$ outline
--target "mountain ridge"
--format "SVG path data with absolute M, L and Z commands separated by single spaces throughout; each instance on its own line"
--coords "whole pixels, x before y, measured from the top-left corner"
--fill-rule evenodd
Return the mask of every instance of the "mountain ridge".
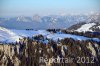
M 81 32 L 89 31 L 92 32 L 100 32 L 100 22 L 92 22 L 86 23 L 88 22 L 81 22 L 83 23 L 79 23 L 72 26 L 67 29 L 69 30 Z
M 62 15 L 52 16 L 41 16 L 35 15 L 32 17 L 21 16 L 17 17 L 5 18 L 0 18 L 0 26 L 7 28 L 14 29 L 50 29 L 48 28 L 53 29 L 67 28 L 75 24 L 83 22 L 89 22 L 93 19 L 90 18 L 95 17 L 96 18 L 99 16 L 97 15 L 91 15 L 93 16 L 89 15 L 68 15 L 60 16 Z

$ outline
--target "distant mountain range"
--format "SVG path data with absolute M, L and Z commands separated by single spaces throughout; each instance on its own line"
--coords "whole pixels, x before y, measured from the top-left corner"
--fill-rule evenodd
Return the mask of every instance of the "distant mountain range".
M 67 28 L 78 23 L 81 24 L 79 23 L 87 22 L 85 23 L 94 22 L 99 22 L 100 21 L 99 16 L 100 18 L 100 14 L 93 14 L 91 15 L 68 15 L 64 16 L 58 15 L 54 16 L 56 15 L 44 16 L 42 16 L 36 15 L 32 17 L 26 17 L 22 16 L 18 17 L 4 18 L 0 18 L 0 26 L 3 27 L 11 29 L 37 29 L 35 30 L 42 29 L 54 29 L 52 28 L 56 29 L 63 28 Z

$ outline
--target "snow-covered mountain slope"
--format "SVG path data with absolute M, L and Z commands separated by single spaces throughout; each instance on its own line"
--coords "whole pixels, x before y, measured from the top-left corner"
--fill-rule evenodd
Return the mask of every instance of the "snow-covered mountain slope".
M 19 36 L 15 33 L 10 30 L 6 29 L 7 28 L 0 27 L 0 42 L 15 42 L 20 40 L 18 39 L 22 37 Z
M 100 30 L 100 23 L 98 22 L 88 22 L 90 23 L 82 22 L 84 23 L 79 23 L 74 25 L 67 29 L 69 30 L 81 32 L 91 31 L 91 32 L 95 31 L 99 32 Z
M 84 31 L 84 32 L 87 31 L 92 31 L 92 29 L 89 29 L 93 26 L 97 24 L 94 23 L 87 23 L 89 24 L 85 24 L 81 26 L 81 27 L 76 30 L 77 31 L 79 32 Z
M 22 37 L 30 37 L 38 35 L 44 35 L 42 36 L 49 38 L 47 39 L 52 39 L 56 41 L 56 40 L 61 39 L 68 38 L 72 38 L 76 40 L 85 40 L 89 39 L 89 38 L 81 36 L 69 34 L 62 34 L 64 33 L 61 34 L 57 33 L 53 33 L 53 34 L 49 32 L 48 32 L 45 30 L 36 30 L 38 31 L 32 30 L 28 30 L 30 31 L 24 30 L 10 30 L 12 31 L 18 35 Z
M 50 33 L 45 30 L 39 30 L 37 31 L 33 30 L 35 31 L 31 30 L 16 30 L 8 29 L 1 27 L 0 28 L 0 42 L 8 42 L 6 43 L 15 42 L 17 41 L 18 43 L 19 39 L 20 38 L 27 37 L 31 37 L 36 35 L 40 35 L 40 34 L 45 36 L 49 34 Z
M 12 30 L 0 27 L 0 42 L 14 42 L 19 41 L 19 38 L 28 37 L 32 37 L 38 35 L 42 35 L 46 38 L 55 40 L 56 41 L 59 39 L 69 38 L 73 38 L 75 40 L 81 40 L 79 41 L 85 40 L 92 39 L 87 37 L 75 35 L 70 34 L 56 33 L 51 33 L 45 30 L 36 30 L 38 31 L 34 30 Z M 100 41 L 100 39 L 96 38 L 91 38 L 96 41 Z
M 22 37 L 30 37 L 38 35 L 48 36 L 46 35 L 51 34 L 45 30 L 10 30 L 12 31 L 18 35 Z

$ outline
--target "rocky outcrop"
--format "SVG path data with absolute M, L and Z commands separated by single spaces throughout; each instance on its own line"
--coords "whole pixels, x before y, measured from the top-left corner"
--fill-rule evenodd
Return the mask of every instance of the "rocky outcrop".
M 87 66 L 85 65 L 91 66 L 89 65 L 95 66 L 99 66 L 100 59 L 100 55 L 99 50 L 100 50 L 100 46 L 98 42 L 90 41 L 92 40 L 80 41 L 69 38 L 66 38 L 62 40 L 57 41 L 59 42 L 52 41 L 54 40 L 49 40 L 48 44 L 45 44 L 41 42 L 34 40 L 31 38 L 24 38 L 24 39 L 19 42 L 20 43 L 10 44 L 1 44 L 0 47 L 0 66 L 37 66 L 41 65 L 50 66 L 68 66 L 66 65 L 71 66 Z
M 4 44 L 0 44 L 0 56 L 1 66 L 9 66 L 7 65 L 11 62 L 14 66 L 19 66 L 20 61 L 18 57 L 17 58 L 16 54 L 19 54 L 19 50 L 20 46 L 18 45 L 14 45 Z

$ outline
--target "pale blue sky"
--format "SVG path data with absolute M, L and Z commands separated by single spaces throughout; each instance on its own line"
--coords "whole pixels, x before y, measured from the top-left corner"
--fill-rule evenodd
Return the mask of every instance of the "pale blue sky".
M 91 10 L 99 10 L 99 8 L 100 0 L 0 0 L 0 16 L 17 16 L 22 15 L 31 16 L 35 14 L 39 14 L 41 15 L 48 14 L 55 14 L 64 13 L 79 12 L 89 12 Z

